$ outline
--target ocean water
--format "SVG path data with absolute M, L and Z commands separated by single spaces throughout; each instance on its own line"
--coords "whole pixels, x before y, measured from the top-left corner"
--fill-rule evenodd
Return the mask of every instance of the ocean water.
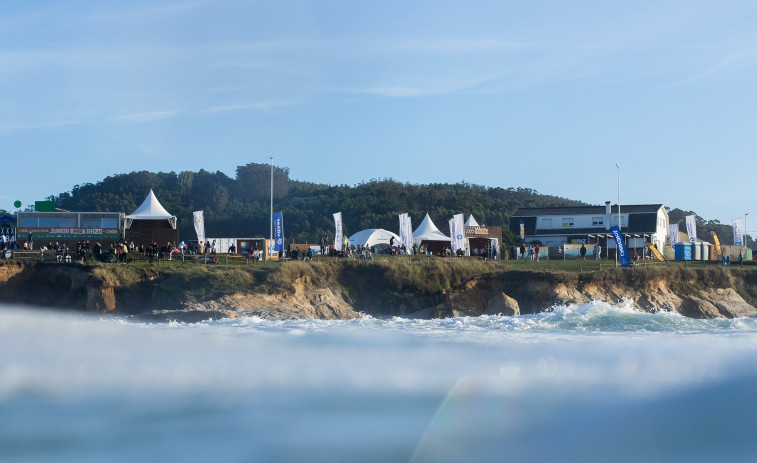
M 555 307 L 552 312 L 516 317 L 489 316 L 438 320 L 364 318 L 350 321 L 268 321 L 257 318 L 186 323 L 150 324 L 134 320 L 0 306 L 0 462 L 132 462 L 136 461 L 229 462 L 358 462 L 625 461 L 662 462 L 757 461 L 757 319 L 693 320 L 672 313 L 644 314 L 628 304 L 616 306 L 595 302 L 587 304 Z

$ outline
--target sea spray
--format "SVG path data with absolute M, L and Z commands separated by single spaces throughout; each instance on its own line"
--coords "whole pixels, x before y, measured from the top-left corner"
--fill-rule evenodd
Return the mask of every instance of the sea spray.
M 489 316 L 435 320 L 367 317 L 353 320 L 266 320 L 256 317 L 185 323 L 150 324 L 126 319 L 3 307 L 0 314 L 0 446 L 8 461 L 135 461 L 159 454 L 194 461 L 217 459 L 221 448 L 228 460 L 326 461 L 343 460 L 379 461 L 606 460 L 723 461 L 746 460 L 757 454 L 757 445 L 744 434 L 757 407 L 751 391 L 757 377 L 757 323 L 751 319 L 694 320 L 672 313 L 642 313 L 627 304 L 592 303 L 558 306 L 544 313 L 514 317 Z M 705 440 L 690 438 L 714 423 L 718 426 Z

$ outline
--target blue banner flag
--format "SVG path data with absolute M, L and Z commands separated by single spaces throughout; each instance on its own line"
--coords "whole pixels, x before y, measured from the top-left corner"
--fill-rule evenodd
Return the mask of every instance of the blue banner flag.
M 283 252 L 283 239 L 284 235 L 283 228 L 283 216 L 282 212 L 273 213 L 274 242 L 274 251 Z
M 616 243 L 616 247 L 620 262 L 622 267 L 630 267 L 630 261 L 624 241 L 622 236 L 618 227 L 611 227 L 611 232 L 614 238 Z

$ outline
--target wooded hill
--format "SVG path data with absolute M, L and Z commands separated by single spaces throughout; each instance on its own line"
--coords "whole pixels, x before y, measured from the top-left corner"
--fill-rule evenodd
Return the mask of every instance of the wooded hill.
M 283 211 L 285 235 L 288 242 L 317 242 L 322 235 L 334 235 L 333 213 L 342 211 L 344 229 L 347 236 L 366 228 L 384 228 L 395 232 L 398 228 L 398 214 L 408 211 L 416 228 L 427 212 L 443 232 L 447 230 L 447 220 L 456 213 L 472 214 L 480 224 L 503 227 L 504 241 L 515 238 L 507 230 L 510 215 L 519 207 L 541 207 L 586 205 L 579 201 L 542 194 L 527 188 L 486 187 L 467 183 L 421 185 L 397 182 L 391 179 L 374 179 L 354 186 L 317 184 L 289 179 L 289 168 L 274 167 L 274 211 Z M 152 188 L 164 207 L 178 218 L 181 239 L 192 239 L 196 237 L 192 222 L 192 211 L 204 210 L 207 237 L 268 237 L 270 224 L 270 165 L 251 163 L 237 168 L 234 179 L 221 172 L 191 171 L 160 173 L 142 171 L 110 176 L 94 184 L 75 185 L 71 191 L 47 198 L 54 201 L 59 209 L 75 211 L 119 211 L 129 214 L 138 207 Z M 698 218 L 699 239 L 710 239 L 709 230 L 715 230 L 723 244 L 732 243 L 731 226 Z M 681 230 L 685 231 L 684 216 L 692 213 L 675 209 L 670 212 L 671 223 L 681 222 Z

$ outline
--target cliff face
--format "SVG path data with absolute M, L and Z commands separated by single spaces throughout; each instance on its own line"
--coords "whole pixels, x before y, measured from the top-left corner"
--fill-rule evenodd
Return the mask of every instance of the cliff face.
M 600 300 L 615 303 L 629 299 L 642 311 L 670 310 L 694 318 L 741 317 L 757 317 L 757 272 L 737 269 L 675 269 L 611 270 L 587 274 L 498 270 L 472 276 L 452 288 L 418 291 L 411 287 L 401 288 L 396 280 L 390 280 L 378 266 L 337 267 L 335 274 L 316 280 L 294 271 L 281 289 L 274 290 L 259 285 L 260 274 L 225 274 L 223 269 L 191 276 L 181 271 L 166 274 L 156 270 L 143 270 L 127 285 L 111 274 L 115 267 L 105 267 L 50 264 L 5 264 L 0 266 L 0 301 L 39 306 L 64 308 L 101 313 L 114 312 L 158 320 L 180 319 L 187 321 L 255 315 L 271 319 L 296 318 L 345 319 L 359 317 L 361 312 L 377 316 L 406 315 L 423 311 L 431 317 L 477 316 L 484 314 L 519 315 L 544 311 L 555 305 Z M 187 289 L 202 286 L 209 278 L 224 279 L 242 278 L 234 285 L 229 284 L 223 291 L 189 293 Z

